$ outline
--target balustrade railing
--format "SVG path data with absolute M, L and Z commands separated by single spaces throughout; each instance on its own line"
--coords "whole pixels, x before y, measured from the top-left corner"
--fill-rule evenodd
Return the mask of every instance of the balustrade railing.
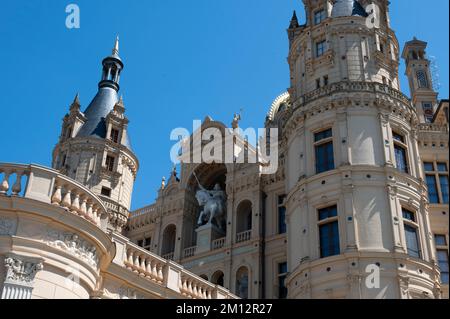
M 432 132 L 447 133 L 449 132 L 449 128 L 448 125 L 443 125 L 431 123 L 423 123 L 419 124 L 419 131 Z
M 209 282 L 184 269 L 183 267 L 171 261 L 156 255 L 128 241 L 124 245 L 124 251 L 125 251 L 123 263 L 124 267 L 142 277 L 164 286 L 182 295 L 183 297 L 191 299 L 237 299 L 237 297 L 224 288 Z M 173 255 L 173 253 L 165 255 Z
M 251 230 L 248 230 L 243 232 L 237 233 L 236 238 L 236 243 L 240 243 L 242 242 L 249 241 L 251 237 Z
M 172 252 L 162 255 L 162 258 L 169 260 L 174 260 L 174 252 Z
M 195 255 L 196 247 L 196 246 L 193 247 L 185 248 L 183 252 L 183 254 L 184 258 L 188 258 L 193 256 Z
M 66 210 L 83 218 L 100 227 L 100 219 L 102 215 L 106 215 L 106 208 L 100 198 L 99 198 L 86 187 L 54 170 L 36 165 L 28 165 L 0 163 L 0 172 L 3 176 L 0 183 L 0 195 L 7 196 L 17 196 L 36 200 L 64 208 Z M 15 180 L 11 184 L 10 180 Z M 25 177 L 24 181 L 21 180 Z
M 213 294 L 215 287 L 214 285 L 196 276 L 189 275 L 187 272 L 182 272 L 179 282 L 179 289 L 182 295 L 188 298 L 197 299 L 213 299 Z
M 223 248 L 225 244 L 226 238 L 224 237 L 222 238 L 217 239 L 213 241 L 212 242 L 212 249 L 215 250 Z
M 166 260 L 143 249 L 139 247 L 129 244 L 127 247 L 126 258 L 124 261 L 126 268 L 138 274 L 151 280 L 159 283 L 163 283 L 164 279 L 164 272 L 163 272 L 166 262 Z

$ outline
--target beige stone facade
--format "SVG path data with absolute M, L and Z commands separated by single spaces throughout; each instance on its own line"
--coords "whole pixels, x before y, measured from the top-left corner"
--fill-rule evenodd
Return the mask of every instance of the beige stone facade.
M 116 43 L 113 54 L 103 60 L 103 75 L 98 94 L 83 113 L 76 97 L 64 119 L 60 139 L 54 150 L 52 169 L 32 165 L 0 164 L 0 243 L 2 298 L 238 298 L 381 298 L 399 299 L 448 298 L 448 170 L 448 100 L 439 100 L 433 88 L 425 42 L 415 39 L 405 44 L 403 52 L 390 25 L 388 1 L 303 0 L 308 20 L 302 26 L 294 13 L 288 31 L 290 87 L 271 104 L 263 127 L 279 129 L 278 169 L 275 174 L 265 175 L 262 163 L 181 163 L 161 185 L 156 201 L 148 206 L 130 212 L 133 185 L 140 164 L 129 142 L 124 103 L 118 96 L 119 80 L 123 66 Z M 224 191 L 225 217 L 222 225 L 198 224 L 202 209 L 196 196 L 202 187 Z M 398 72 L 401 54 L 405 62 L 412 99 L 401 93 Z M 224 135 L 227 128 L 225 124 L 207 117 L 189 141 L 193 145 L 196 134 L 215 128 Z M 379 9 L 378 24 L 372 26 L 364 8 L 373 4 Z M 242 136 L 235 136 L 247 152 L 256 151 Z M 239 126 L 236 118 L 231 127 Z

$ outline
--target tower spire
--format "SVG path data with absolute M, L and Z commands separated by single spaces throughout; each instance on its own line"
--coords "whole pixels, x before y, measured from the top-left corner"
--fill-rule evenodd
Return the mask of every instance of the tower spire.
M 113 57 L 114 55 L 118 56 L 119 54 L 119 35 L 117 35 L 116 38 L 114 47 L 112 51 Z
M 293 29 L 299 27 L 299 24 L 298 19 L 296 13 L 296 11 L 294 10 L 292 18 L 290 24 L 289 29 Z

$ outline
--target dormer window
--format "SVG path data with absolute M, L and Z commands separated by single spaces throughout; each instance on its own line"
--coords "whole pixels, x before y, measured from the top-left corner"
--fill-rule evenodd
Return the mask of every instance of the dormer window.
M 324 9 L 320 9 L 314 13 L 314 24 L 317 25 L 319 24 L 326 19 L 327 15 L 326 16 L 326 11 Z
M 114 143 L 118 143 L 119 139 L 119 130 L 112 128 L 111 131 L 110 136 L 110 140 L 114 142 Z
M 106 163 L 105 161 L 106 168 L 108 171 L 113 172 L 114 170 L 115 158 L 112 156 L 108 155 L 106 158 Z

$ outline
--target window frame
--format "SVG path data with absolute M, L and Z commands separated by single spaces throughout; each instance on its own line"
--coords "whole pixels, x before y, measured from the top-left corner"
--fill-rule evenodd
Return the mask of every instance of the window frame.
M 335 161 L 334 146 L 334 141 L 333 128 L 331 127 L 327 127 L 329 128 L 319 130 L 311 133 L 313 133 L 313 138 L 314 158 L 315 170 L 315 174 L 319 174 L 330 171 L 334 170 L 336 167 Z M 317 148 L 323 146 L 329 144 L 331 144 L 332 153 L 331 151 L 332 159 L 332 168 L 327 167 L 322 170 L 318 169 L 318 167 Z M 316 140 L 316 135 L 330 130 L 331 132 L 331 136 L 322 138 L 323 139 Z
M 109 139 L 114 143 L 119 143 L 120 139 L 120 130 L 114 127 L 112 127 L 110 131 L 110 137 Z M 112 135 L 114 134 L 112 133 L 118 133 L 116 134 Z
M 316 58 L 319 58 L 324 55 L 327 50 L 327 42 L 325 39 L 320 41 L 315 42 Z
M 423 249 L 421 241 L 420 230 L 418 219 L 418 215 L 417 212 L 406 207 L 401 208 L 402 212 L 403 228 L 404 228 L 405 242 L 407 250 L 407 254 L 412 258 L 424 259 L 423 258 Z M 414 228 L 415 232 L 418 250 L 418 256 L 412 255 L 411 255 L 409 250 L 408 247 L 408 240 L 406 236 L 406 227 Z M 405 213 L 405 211 L 414 216 L 413 220 L 404 217 Z
M 435 233 L 434 236 L 434 240 L 436 251 L 436 262 L 439 266 L 441 273 L 441 283 L 448 286 L 449 282 L 448 281 L 449 271 L 444 272 L 444 274 L 447 274 L 447 282 L 442 281 L 442 275 L 443 273 L 440 265 L 440 261 L 438 255 L 439 252 L 445 252 L 447 257 L 447 267 L 448 269 L 449 261 L 449 251 L 448 238 L 446 234 L 439 234 Z M 445 241 L 443 245 L 438 244 L 436 238 L 439 236 L 443 237 Z
M 323 8 L 317 9 L 319 10 L 314 11 L 313 15 L 314 25 L 318 25 L 328 18 L 326 10 Z
M 424 159 L 423 163 L 424 176 L 425 182 L 427 185 L 428 197 L 430 205 L 445 205 L 449 204 L 449 173 L 448 169 L 449 167 L 449 163 L 445 161 L 434 160 L 430 161 L 425 161 Z M 433 178 L 436 191 L 437 198 L 437 202 L 431 202 L 430 197 L 430 190 L 428 182 L 428 176 Z M 446 198 L 444 195 L 443 187 L 442 178 L 447 178 L 447 189 Z M 428 170 L 430 164 L 432 164 L 432 171 Z M 445 171 L 440 168 L 445 165 Z
M 116 157 L 112 155 L 108 154 L 107 155 L 105 159 L 105 164 L 106 170 L 110 172 L 114 172 L 114 171 L 116 164 Z M 110 159 L 112 160 L 109 160 Z
M 392 132 L 393 147 L 394 153 L 395 165 L 396 169 L 403 173 L 408 174 L 412 173 L 411 172 L 410 163 L 408 153 L 408 148 L 407 139 L 406 135 L 403 134 L 394 130 Z M 400 169 L 398 166 L 398 163 L 396 150 L 397 148 L 402 149 L 404 152 L 405 167 L 405 171 Z M 396 135 L 402 138 L 401 139 L 401 140 L 396 139 Z
M 288 291 L 286 284 L 286 281 L 288 273 L 288 266 L 287 261 L 276 262 L 277 270 L 277 276 L 276 274 L 277 282 L 277 298 L 279 299 L 287 299 Z M 284 263 L 286 266 L 286 272 L 281 273 L 281 267 L 279 266 L 283 265 Z M 285 294 L 286 294 L 283 298 L 281 297 L 281 293 L 283 288 L 285 289 Z M 282 287 L 280 284 L 282 278 L 284 278 L 284 284 Z
M 316 210 L 317 226 L 318 232 L 319 254 L 319 258 L 321 259 L 336 256 L 341 254 L 341 246 L 340 239 L 341 241 L 339 226 L 340 226 L 339 219 L 339 213 L 338 204 L 321 207 Z M 337 250 L 330 254 L 326 255 L 322 254 L 322 246 L 323 248 L 321 237 L 321 227 L 334 224 L 335 222 L 337 225 L 337 243 L 338 245 Z M 320 212 L 326 209 L 330 209 L 336 207 L 336 216 L 329 216 L 325 218 L 321 219 L 320 216 Z
M 277 234 L 281 235 L 282 234 L 286 234 L 287 232 L 286 213 L 286 208 L 283 203 L 286 197 L 286 195 L 284 194 L 280 194 L 276 196 L 277 202 Z M 283 209 L 284 211 L 284 222 L 282 225 L 281 221 L 280 210 Z M 283 199 L 280 203 L 280 198 L 281 200 L 283 197 Z M 282 229 L 282 226 L 284 228 L 284 232 Z

